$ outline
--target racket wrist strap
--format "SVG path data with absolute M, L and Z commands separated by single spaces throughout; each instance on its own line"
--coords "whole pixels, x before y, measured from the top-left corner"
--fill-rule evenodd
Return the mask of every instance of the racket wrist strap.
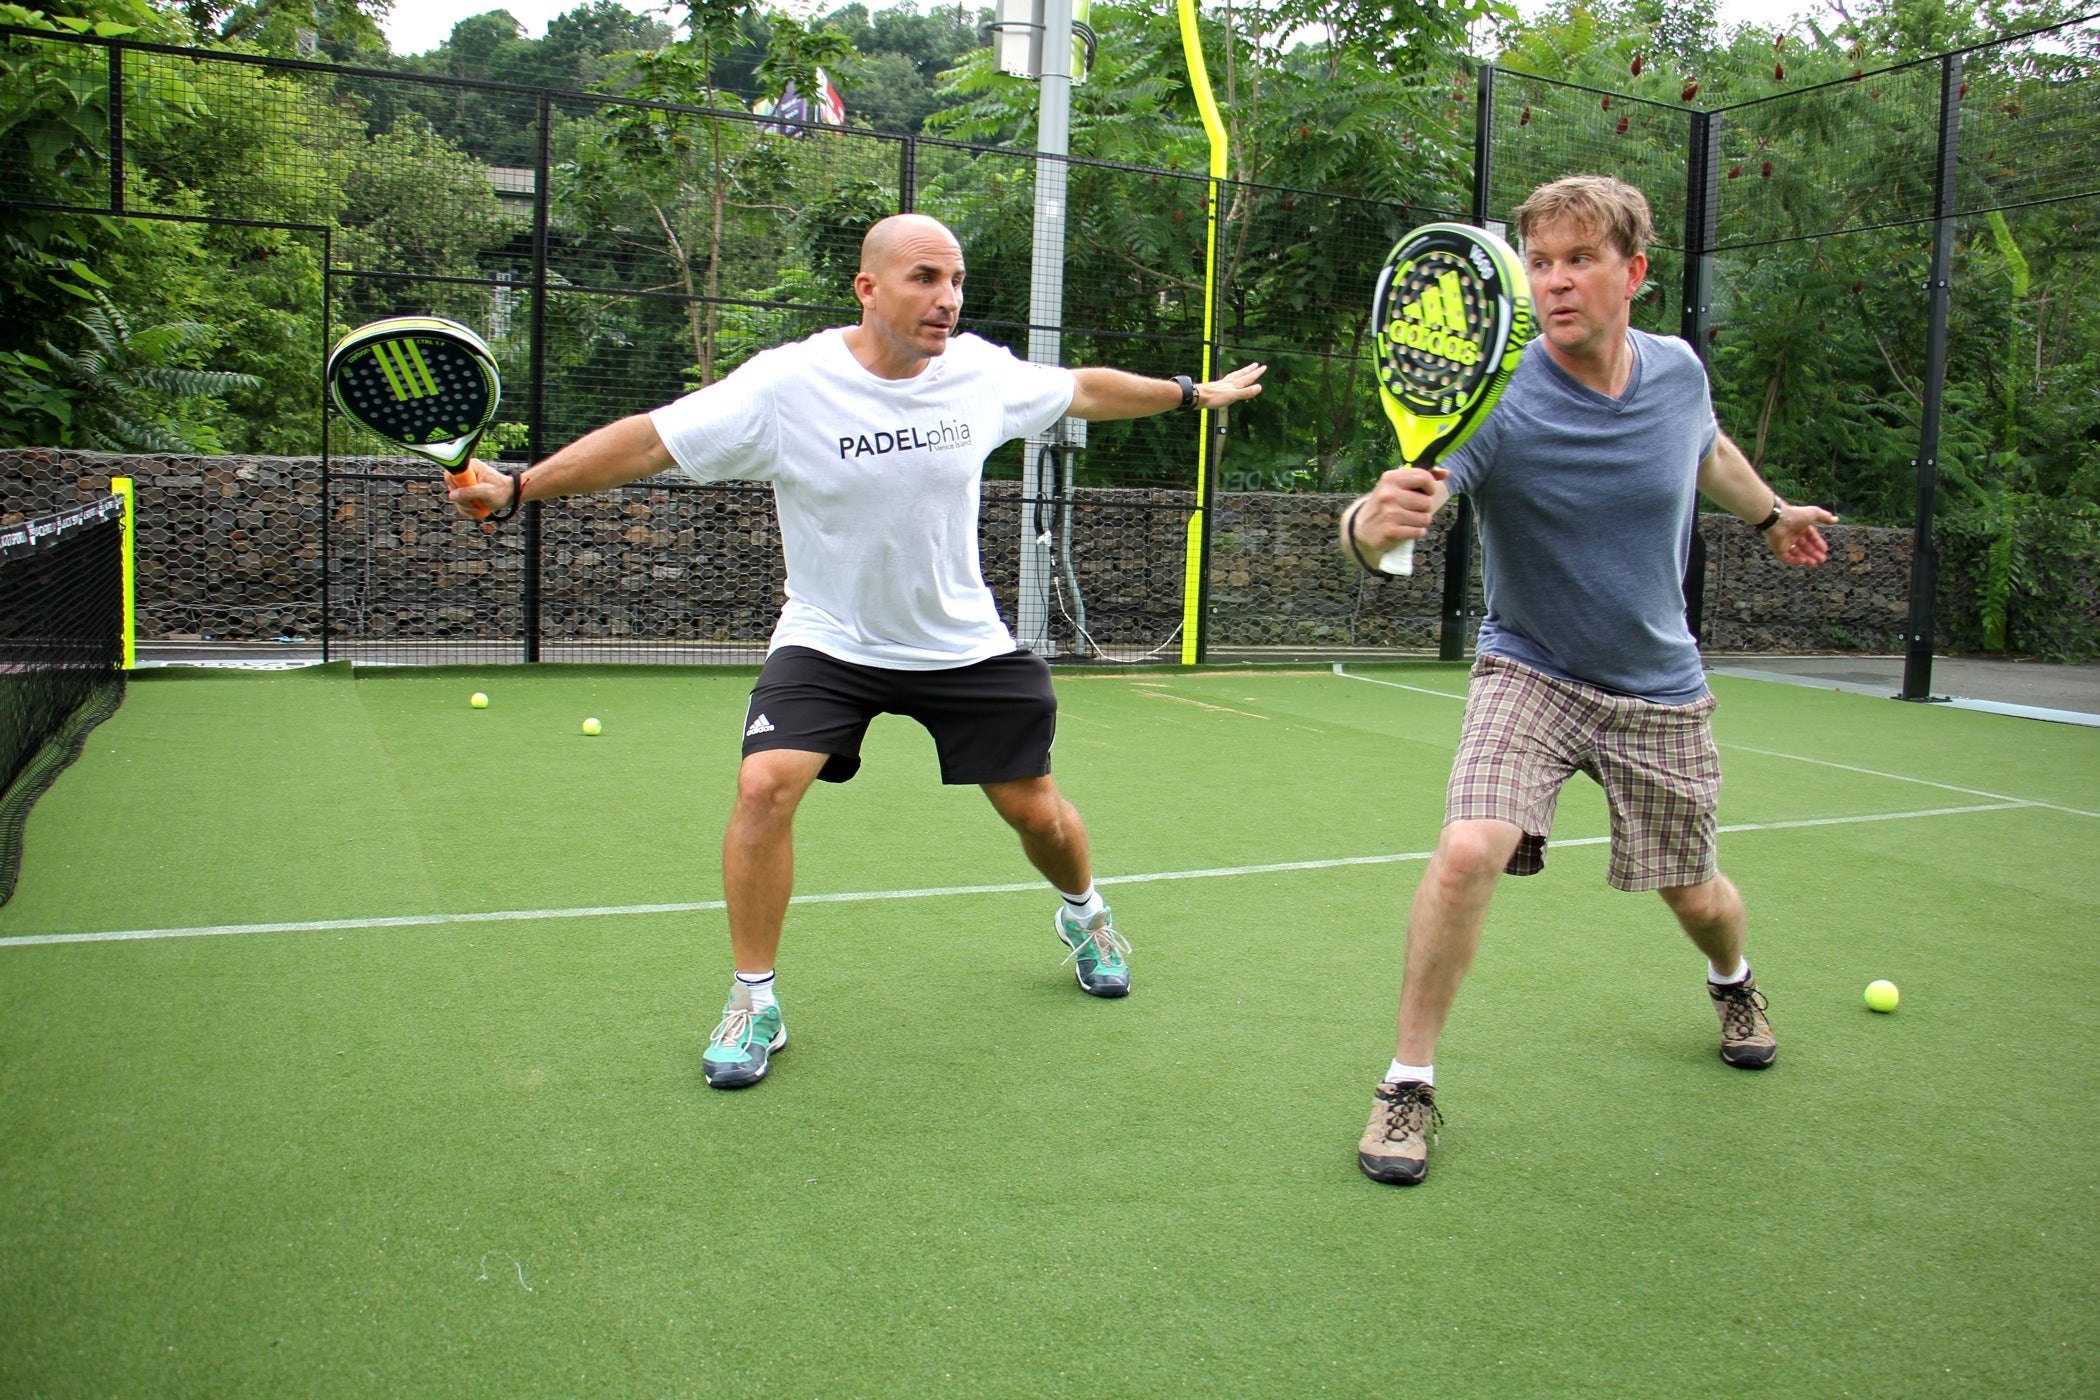
M 492 522 L 506 521 L 515 516 L 523 503 L 523 472 L 505 472 L 512 484 L 512 493 L 510 502 L 503 511 L 490 515 L 487 519 Z
M 1366 560 L 1362 552 L 1354 527 L 1356 517 L 1365 502 L 1359 500 L 1350 507 L 1343 518 L 1343 532 L 1347 548 L 1350 555 L 1364 572 L 1383 577 L 1382 571 L 1375 568 Z

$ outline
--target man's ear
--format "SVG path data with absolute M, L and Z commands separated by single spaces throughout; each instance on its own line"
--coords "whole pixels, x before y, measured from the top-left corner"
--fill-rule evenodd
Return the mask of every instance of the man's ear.
M 1631 301 L 1637 295 L 1644 284 L 1646 275 L 1649 269 L 1649 261 L 1645 253 L 1638 253 L 1628 259 L 1629 271 L 1629 287 L 1628 300 Z

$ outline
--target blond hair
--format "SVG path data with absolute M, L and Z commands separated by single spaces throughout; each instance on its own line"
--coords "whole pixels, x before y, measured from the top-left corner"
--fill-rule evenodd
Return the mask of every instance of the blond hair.
M 1560 221 L 1570 221 L 1598 235 L 1628 258 L 1644 253 L 1655 232 L 1648 200 L 1638 188 L 1608 175 L 1568 175 L 1537 188 L 1510 216 L 1521 241 L 1528 241 L 1535 230 Z

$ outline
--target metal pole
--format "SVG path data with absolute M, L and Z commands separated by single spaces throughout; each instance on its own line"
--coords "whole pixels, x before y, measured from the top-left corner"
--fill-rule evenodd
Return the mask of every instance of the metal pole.
M 1928 331 L 1917 474 L 1917 501 L 1902 700 L 1930 701 L 1935 628 L 1938 558 L 1933 536 L 1942 400 L 1948 351 L 1948 324 L 1953 247 L 1959 106 L 1963 64 L 1961 54 L 1943 57 L 1935 196 L 1936 223 L 1928 295 Z
M 1063 299 L 1070 108 L 1072 32 L 1072 0 L 1045 0 L 1039 104 L 1028 359 L 1041 364 L 1060 364 Z M 1048 495 L 1043 475 L 1043 461 L 1056 459 L 1043 446 L 1061 446 L 1067 438 L 1065 421 L 1024 444 L 1023 502 L 1017 606 L 1019 644 L 1047 657 L 1056 654 L 1049 626 L 1051 552 L 1033 526 L 1037 503 Z
M 1438 657 L 1445 661 L 1461 661 L 1465 658 L 1472 567 L 1471 548 L 1474 529 L 1473 509 L 1469 498 L 1460 494 L 1446 538 Z M 1492 118 L 1496 67 L 1482 64 L 1477 75 L 1475 135 L 1471 223 L 1486 228 L 1491 211 L 1492 189 Z
M 124 146 L 125 110 L 123 88 L 123 48 L 113 43 L 107 51 L 108 89 L 108 152 L 110 185 L 109 204 L 112 213 L 121 214 L 125 209 L 124 178 L 125 151 Z
M 330 398 L 326 390 L 325 373 L 320 378 L 321 443 L 320 484 L 321 599 L 320 638 L 323 664 L 330 661 L 333 556 L 332 551 L 332 496 L 330 438 L 329 429 L 332 418 Z M 325 367 L 332 334 L 332 231 L 325 226 L 322 232 L 323 250 L 323 302 L 320 319 L 321 335 L 319 363 Z
M 915 209 L 916 161 L 916 138 L 907 134 L 900 143 L 898 213 L 912 213 Z
M 533 310 L 530 337 L 530 406 L 528 455 L 536 463 L 546 455 L 545 439 L 547 258 L 551 160 L 551 101 L 544 90 L 537 97 L 538 136 L 535 171 L 535 198 L 533 220 Z M 522 636 L 525 662 L 540 661 L 541 605 L 540 581 L 542 524 L 541 502 L 527 502 L 523 510 L 522 607 Z
M 1685 222 L 1685 263 L 1683 271 L 1680 333 L 1704 362 L 1710 325 L 1715 246 L 1718 240 L 1719 142 L 1720 115 L 1693 111 L 1690 115 Z M 1695 641 L 1702 641 L 1707 552 L 1695 504 L 1683 585 L 1687 627 Z

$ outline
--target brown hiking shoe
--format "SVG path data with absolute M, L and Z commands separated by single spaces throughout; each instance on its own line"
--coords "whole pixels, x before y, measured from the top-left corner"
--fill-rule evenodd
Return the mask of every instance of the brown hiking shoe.
M 1425 1178 L 1429 1145 L 1442 1121 L 1436 1106 L 1434 1086 L 1420 1081 L 1384 1082 L 1376 1088 L 1373 1112 L 1359 1144 L 1359 1165 L 1364 1173 L 1376 1181 L 1399 1185 L 1417 1185 Z
M 1747 975 L 1740 983 L 1726 985 L 1708 983 L 1708 990 L 1717 1010 L 1721 1024 L 1720 1057 L 1732 1067 L 1763 1070 L 1773 1064 L 1776 1057 L 1776 1040 L 1765 1014 L 1766 999 L 1758 990 L 1753 975 Z

